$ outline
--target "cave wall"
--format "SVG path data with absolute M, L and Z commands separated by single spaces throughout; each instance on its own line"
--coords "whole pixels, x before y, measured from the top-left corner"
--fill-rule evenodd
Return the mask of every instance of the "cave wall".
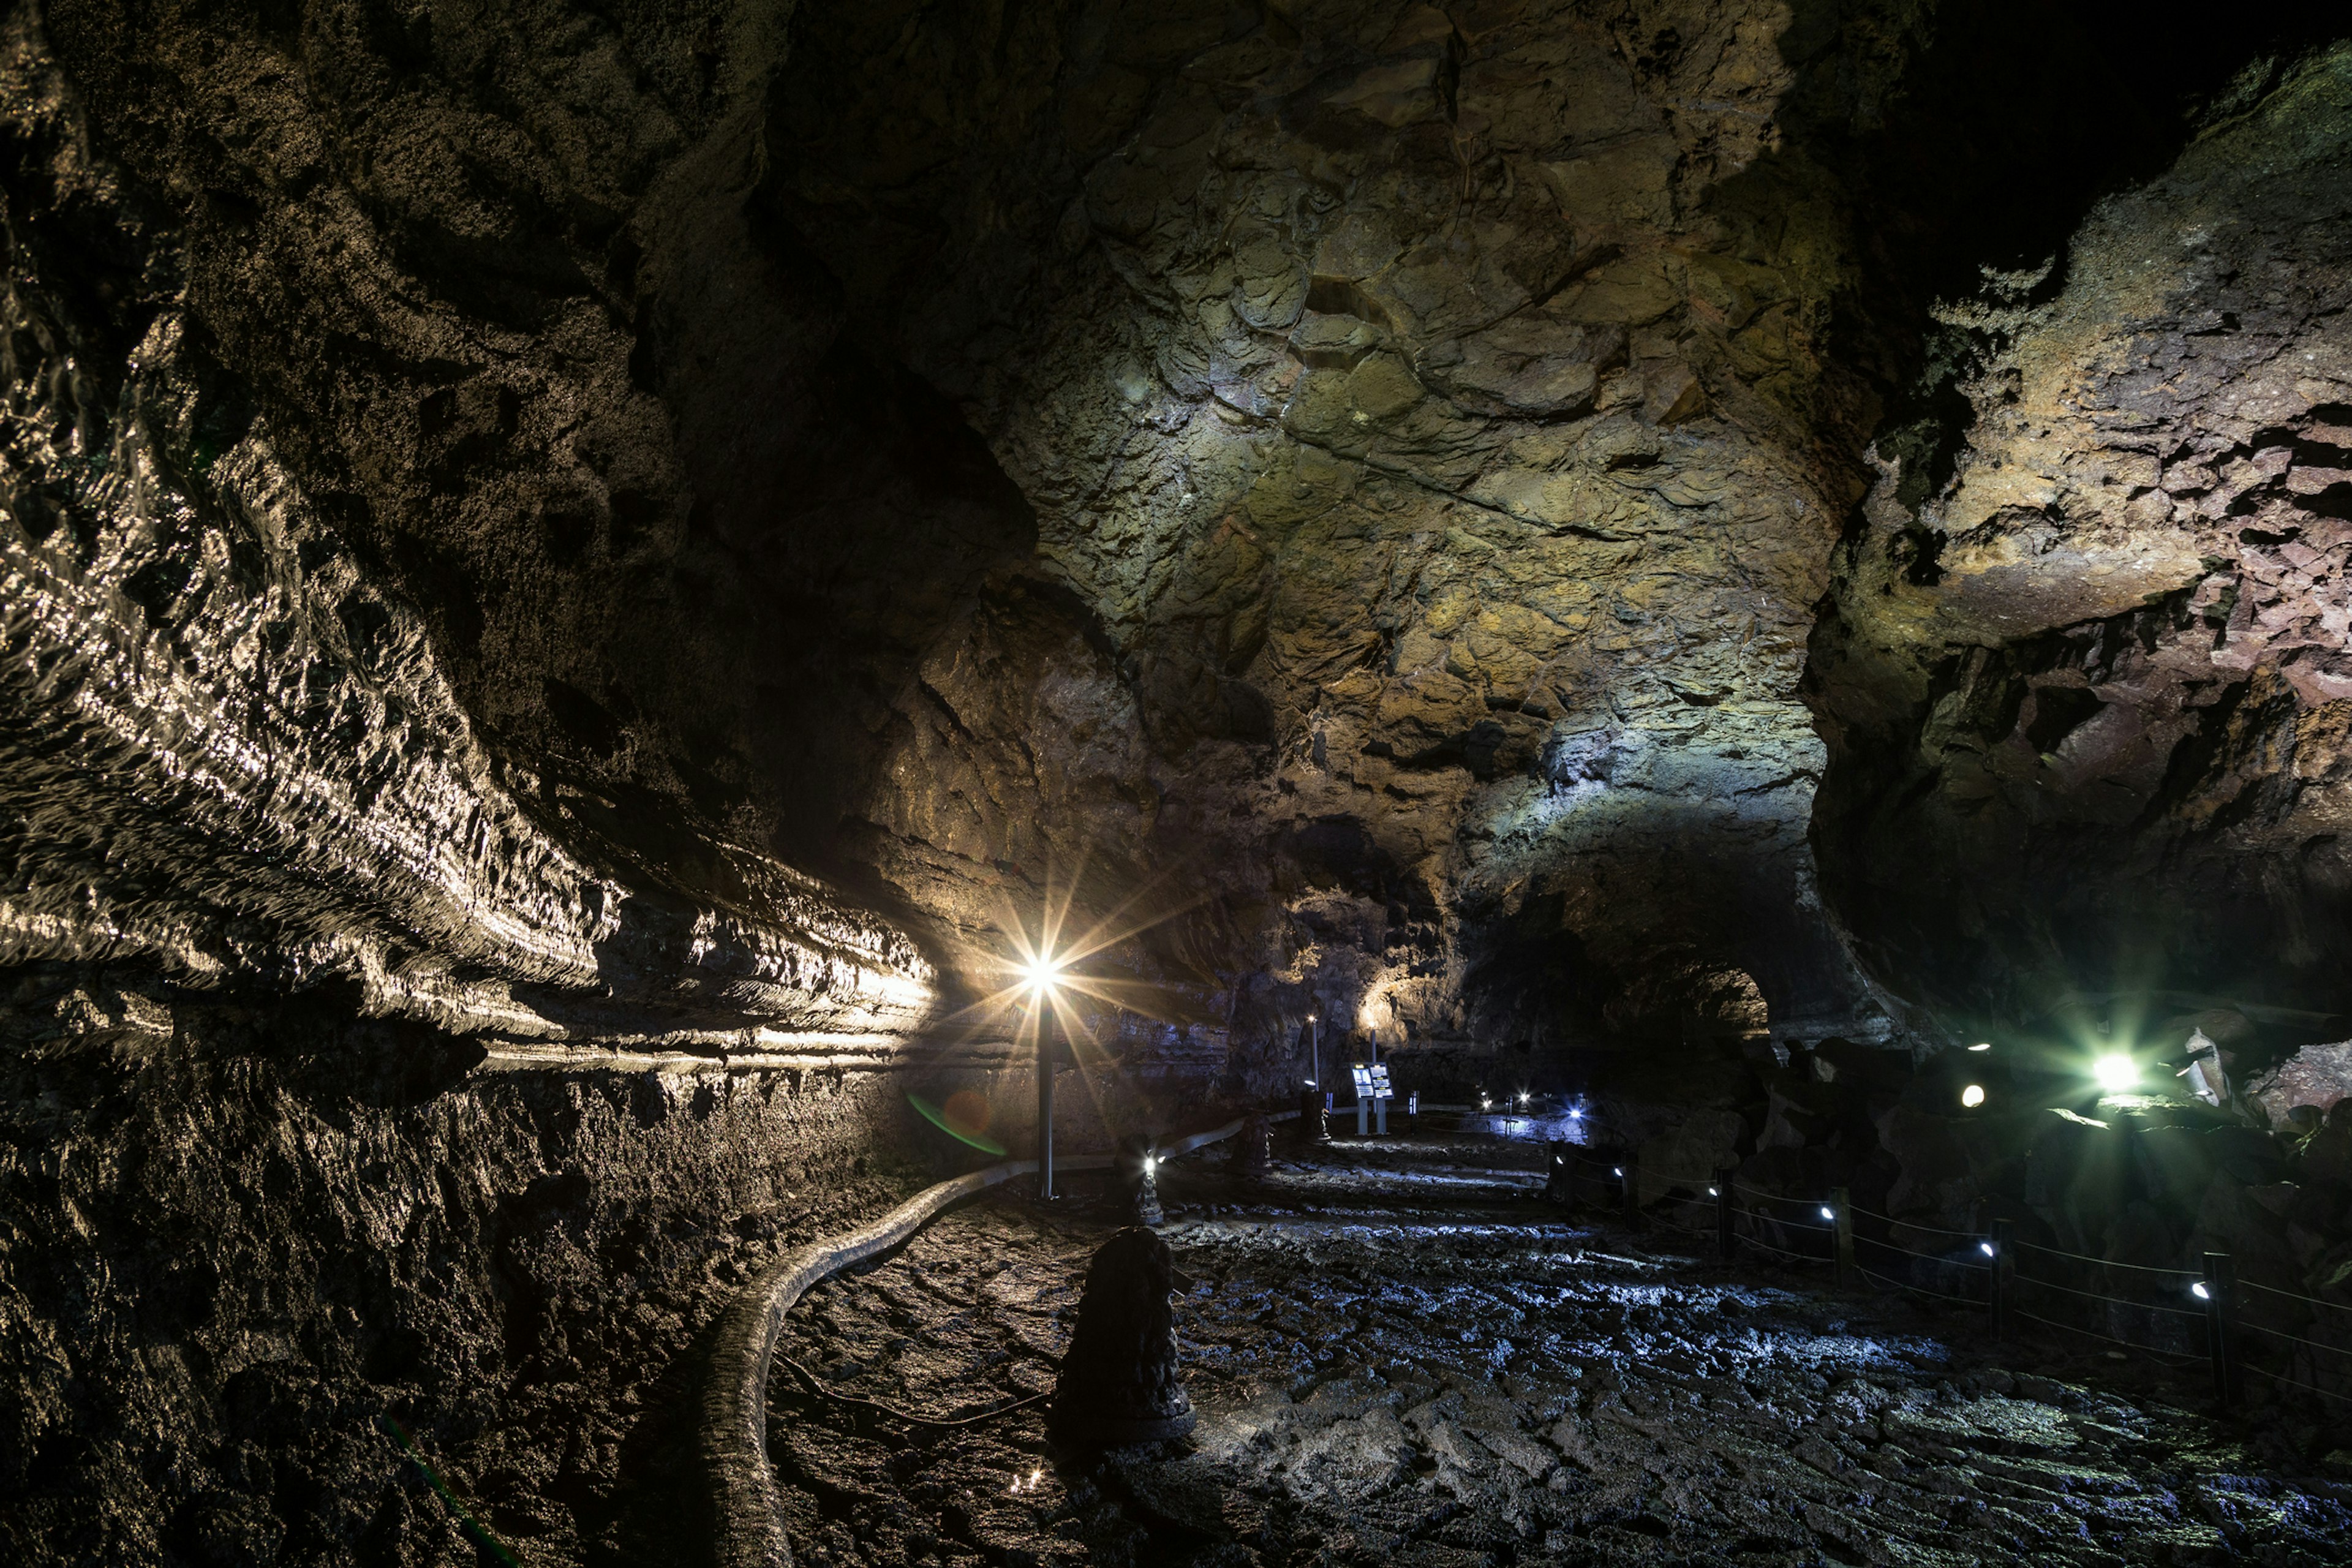
M 1036 510 L 1039 557 L 1092 615 L 1140 714 L 1157 814 L 1137 821 L 1142 855 L 1206 882 L 1221 903 L 1231 1028 L 1286 1040 L 1311 1008 L 1399 1042 L 1607 1038 L 1727 1024 L 1671 999 L 1686 978 L 1753 993 L 1800 1026 L 1882 1035 L 1889 1025 L 1813 898 L 1805 828 L 1822 755 L 1796 688 L 1804 637 L 1855 478 L 1817 438 L 1853 393 L 1822 360 L 1822 339 L 1853 264 L 1830 173 L 1784 146 L 1780 114 L 1867 121 L 1897 63 L 1876 39 L 1822 37 L 1792 52 L 1788 11 L 1770 6 L 1098 5 L 983 16 L 889 5 L 804 13 L 772 89 L 766 196 L 845 283 L 851 316 L 956 400 Z
M 2346 579 L 2352 343 L 2345 330 L 2352 58 L 2338 48 L 2290 66 L 2263 61 L 2168 172 L 2101 205 L 2063 253 L 2015 272 L 1993 271 L 1940 311 L 1933 375 L 1966 402 L 1947 439 L 1881 442 L 1880 473 L 1813 637 L 1809 685 L 1831 752 L 1814 826 L 1827 888 L 1872 966 L 1951 1021 L 2045 1017 L 2072 994 L 2170 991 L 2302 1010 L 2307 1030 L 2352 1006 L 2345 959 L 2352 906 L 2344 735 L 2352 714 Z
M 2116 6 L 1742 4 L 535 7 L 495 19 L 448 7 L 49 3 L 0 19 L 5 247 L 0 468 L 1 1341 L 12 1385 L 6 1539 L 26 1558 L 442 1561 L 457 1541 L 371 1420 L 400 1413 L 505 1530 L 562 1558 L 657 1556 L 695 1335 L 746 1268 L 969 1152 L 911 1117 L 903 1090 L 973 1087 L 1017 1148 L 1031 1101 L 1004 1020 L 963 1005 L 995 984 L 1001 927 L 1067 898 L 1072 929 L 1135 930 L 1093 963 L 1116 993 L 1067 1138 L 1295 1087 L 1305 1015 L 1321 1013 L 1328 1065 L 1375 1030 L 1450 1087 L 1618 1058 L 1632 1142 L 1698 1104 L 1740 1153 L 1757 1032 L 1927 1044 L 2084 986 L 2150 982 L 2342 1009 L 2344 918 L 2344 58 L 2275 54 L 2227 89 L 2260 29 L 2168 47 Z M 1791 1089 L 1768 1174 L 1793 1193 L 1848 1169 L 1909 1170 L 1857 1132 L 1828 1160 Z M 1950 1222 L 1997 1184 L 1951 1179 L 1903 1211 Z
M 781 1249 L 853 1223 L 924 1176 L 891 1154 L 912 1119 L 892 1081 L 870 1073 L 738 1068 L 672 1058 L 593 1072 L 510 1066 L 423 1025 L 359 1021 L 333 1003 L 245 1009 L 192 999 L 137 973 L 51 963 L 10 971 L 0 1018 L 0 1551 L 20 1563 L 464 1563 L 475 1552 L 383 1422 L 399 1422 L 448 1483 L 531 1561 L 672 1561 L 704 1528 L 693 1458 L 697 1337 L 751 1273 Z

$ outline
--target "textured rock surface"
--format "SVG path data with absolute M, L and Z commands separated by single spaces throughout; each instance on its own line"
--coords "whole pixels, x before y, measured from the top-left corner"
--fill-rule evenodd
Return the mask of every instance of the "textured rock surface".
M 1990 279 L 1979 299 L 1947 311 L 1945 351 L 1969 414 L 1941 468 L 1930 450 L 1889 462 L 1846 558 L 1833 609 L 1815 633 L 1811 681 L 1832 753 L 1816 829 L 1829 889 L 1876 970 L 1963 1014 L 2033 1016 L 2072 983 L 2104 990 L 2150 979 L 2329 1011 L 2352 1006 L 2347 724 L 2352 724 L 2352 612 L 2345 566 L 2352 543 L 2352 342 L 2341 309 L 2352 284 L 2352 58 L 2340 50 L 2308 62 L 2268 99 L 2209 130 L 2162 179 L 2103 205 L 2066 253 L 2063 273 Z
M 490 1070 L 480 1053 L 414 1024 L 355 1022 L 330 1003 L 274 1012 L 188 1005 L 89 970 L 50 966 L 15 972 L 0 1004 L 0 1548 L 17 1563 L 454 1563 L 474 1559 L 446 1511 L 376 1422 L 400 1420 L 462 1496 L 532 1561 L 667 1561 L 702 1525 L 684 1506 L 703 1495 L 697 1477 L 677 1473 L 692 1447 L 694 1336 L 771 1255 L 882 1208 L 908 1179 L 877 1146 L 898 1097 L 874 1077 L 679 1068 L 569 1074 Z
M 904 936 L 762 854 L 730 846 L 687 805 L 566 782 L 572 745 L 517 770 L 481 741 L 504 721 L 485 679 L 544 685 L 548 712 L 597 710 L 541 669 L 605 642 L 508 592 L 495 607 L 530 621 L 541 653 L 509 656 L 463 579 L 383 569 L 415 543 L 371 531 L 492 505 L 512 531 L 547 495 L 509 496 L 467 461 L 501 440 L 556 440 L 561 397 L 540 386 L 526 430 L 517 360 L 560 352 L 509 333 L 501 373 L 467 381 L 460 366 L 498 358 L 495 343 L 350 256 L 369 231 L 332 181 L 276 193 L 289 211 L 213 205 L 178 216 L 92 145 L 79 93 L 59 73 L 31 10 L 7 20 L 5 90 L 16 117 L 7 196 L 5 497 L 0 514 L 0 605 L 6 637 L 0 730 L 10 805 L 0 834 L 0 958 L 149 958 L 194 985 L 340 984 L 366 1009 L 526 1035 L 644 1033 L 772 1024 L 802 1036 L 894 1038 L 929 1016 L 931 973 Z M 291 179 L 326 153 L 281 117 L 238 177 Z M 404 367 L 431 380 L 397 399 L 382 382 Z M 233 98 L 238 69 L 208 71 L 205 90 Z M 497 575 L 533 586 L 531 564 L 519 558 Z M 367 348 L 373 335 L 401 340 L 390 364 Z M 468 408 L 499 428 L 467 436 Z M 308 259 L 307 274 L 256 275 Z M 305 369 L 331 384 L 289 385 Z
M 2352 1487 L 2289 1447 L 2310 1434 L 2277 1412 L 2250 1444 L 2181 1411 L 2162 1373 L 2037 1347 L 1997 1350 L 1895 1303 L 1819 1297 L 1801 1279 L 1727 1280 L 1689 1261 L 1523 1214 L 1414 1201 L 1391 1189 L 1378 1210 L 1314 1217 L 1254 1209 L 1186 1226 L 1174 1235 L 1181 1264 L 1197 1281 L 1178 1310 L 1202 1416 L 1189 1451 L 1143 1448 L 1105 1458 L 1047 1447 L 1033 1415 L 929 1442 L 886 1425 L 854 1430 L 840 1409 L 796 1396 L 775 1415 L 773 1447 L 807 1556 L 838 1567 L 910 1561 L 1231 1564 L 1348 1558 L 1415 1564 L 1969 1560 L 2151 1563 L 2239 1553 L 2312 1565 L 2334 1560 L 2352 1538 Z M 994 1402 L 965 1383 L 969 1365 L 992 1363 L 1005 1389 L 1031 1388 L 1067 1339 L 1082 1226 L 970 1210 L 944 1220 L 877 1276 L 830 1285 L 800 1331 L 800 1352 L 830 1366 L 842 1389 L 942 1414 Z
M 1691 997 L 1718 977 L 1793 1021 L 1870 1028 L 1868 1001 L 1813 900 L 1803 831 L 1821 755 L 1795 689 L 1809 608 L 1824 589 L 1844 476 L 1817 462 L 1807 421 L 1822 402 L 1818 337 L 1841 274 L 1818 174 L 1759 171 L 1795 84 L 1776 6 L 1652 6 L 1614 19 L 1571 6 L 1298 5 L 1259 15 L 1185 5 L 1074 7 L 1063 35 L 1040 12 L 994 24 L 887 5 L 809 15 L 774 90 L 772 199 L 847 286 L 856 315 L 961 403 L 1038 512 L 1039 552 L 1097 621 L 1140 715 L 1157 809 L 1106 849 L 1213 852 L 1234 958 L 1391 1037 L 1713 1027 L 1720 1014 Z M 1010 823 L 954 847 L 966 860 L 1023 858 Z M 1306 998 L 1279 985 L 1243 1003 L 1300 1014 Z
M 2122 7 L 1927 3 L 1061 4 L 437 6 L 26 0 L 0 19 L 0 1305 L 7 1545 L 32 1561 L 451 1560 L 447 1522 L 368 1422 L 394 1410 L 531 1559 L 646 1561 L 677 1545 L 666 1421 L 735 1260 L 881 1204 L 907 1118 L 838 1063 L 936 1068 L 1002 1048 L 992 1020 L 935 1030 L 1013 917 L 1069 889 L 1076 921 L 1160 921 L 1101 961 L 1150 1005 L 1099 1023 L 1124 1076 L 1089 1058 L 1087 1137 L 1188 1120 L 1213 1095 L 1295 1087 L 1300 1017 L 1319 1005 L 1326 1069 L 1377 1031 L 1433 1084 L 1614 1069 L 1593 1105 L 1672 1215 L 1671 1159 L 1747 1155 L 1746 1180 L 1794 1201 L 1840 1181 L 1924 1231 L 2014 1201 L 2069 1246 L 2149 1264 L 2230 1237 L 2248 1270 L 2345 1300 L 2352 1119 L 2296 1122 L 2293 1152 L 2242 1127 L 1955 1123 L 1942 1079 L 1916 1095 L 1830 1047 L 1764 1078 L 1758 1035 L 1918 1037 L 2141 987 L 2257 1069 L 2282 1037 L 2342 1038 L 2344 529 L 2344 58 L 2254 69 L 2179 163 L 2181 102 L 2221 87 L 2269 23 L 2216 17 L 2189 48 Z M 1649 1473 L 1584 1445 L 1588 1505 L 1555 1506 L 1537 1441 L 1486 1406 L 1493 1441 L 1424 1420 L 1411 1449 L 1515 1533 L 1378 1526 L 1435 1561 L 1642 1525 Z M 1192 1477 L 1135 1474 L 1136 1516 L 1234 1547 Z M 1756 1468 L 1763 1488 L 1832 1470 L 1867 1413 Z M 2295 1546 L 2295 1529 L 2201 1493 L 2213 1544 Z M 1308 1397 L 1297 1450 L 1410 1411 Z M 2117 1458 L 2089 1491 L 2153 1500 L 2156 1470 Z M 586 1050 L 647 1052 L 608 1071 L 502 1070 Z M 1406 1174 L 1368 1165 L 1336 1184 L 1382 1205 Z M 1770 1550 L 1864 1539 L 1809 1517 Z M 2058 1488 L 2085 1525 L 2144 1517 Z M 1417 1191 L 1493 1184 L 1433 1168 Z

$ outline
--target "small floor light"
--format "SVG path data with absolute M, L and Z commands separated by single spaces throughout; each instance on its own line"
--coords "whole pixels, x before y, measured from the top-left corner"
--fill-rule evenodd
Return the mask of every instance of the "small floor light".
M 1964 1108 L 1972 1110 L 1983 1106 L 1986 1099 L 1986 1091 L 1980 1085 L 1969 1084 L 1961 1091 L 1960 1101 Z

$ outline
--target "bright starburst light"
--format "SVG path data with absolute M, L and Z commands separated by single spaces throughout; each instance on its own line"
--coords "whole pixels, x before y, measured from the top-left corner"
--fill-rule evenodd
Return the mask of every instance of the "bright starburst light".
M 2099 1057 L 2094 1065 L 2094 1074 L 2101 1090 L 2109 1093 L 2121 1093 L 2137 1087 L 2140 1080 L 2140 1068 L 2131 1056 L 2120 1053 L 2111 1053 Z
M 1200 900 L 1166 899 L 1164 875 L 1125 895 L 1104 898 L 1099 877 L 1089 883 L 1082 865 L 1079 874 L 1066 879 L 1049 871 L 1036 903 L 1008 897 L 999 906 L 992 936 L 965 946 L 955 967 L 993 987 L 948 1020 L 955 1038 L 941 1041 L 943 1055 L 952 1057 L 962 1045 L 1009 1038 L 1015 1059 L 1026 1059 L 1046 1029 L 1057 1030 L 1086 1088 L 1100 1108 L 1106 1104 L 1105 1079 L 1121 1069 L 1094 1026 L 1122 1014 L 1157 1019 L 1183 1016 L 1182 997 L 1157 985 L 1106 972 L 1121 958 L 1116 950 L 1152 927 L 1182 913 Z M 1082 887 L 1097 908 L 1114 905 L 1097 918 L 1080 910 Z M 961 1128 L 949 1126 L 950 1134 L 986 1148 Z M 942 1126 L 948 1126 L 918 1099 L 917 1109 Z

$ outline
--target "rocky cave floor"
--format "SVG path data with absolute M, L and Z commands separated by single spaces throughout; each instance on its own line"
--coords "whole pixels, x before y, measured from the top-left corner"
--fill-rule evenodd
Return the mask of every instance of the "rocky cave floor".
M 1890 1296 L 1837 1293 L 1814 1270 L 1714 1262 L 1670 1232 L 1569 1215 L 1540 1199 L 1541 1144 L 1454 1135 L 1339 1143 L 1247 1183 L 1213 1157 L 1179 1163 L 1162 1180 L 1168 1237 L 1192 1282 L 1176 1320 L 1198 1426 L 1184 1441 L 1104 1453 L 1071 1451 L 1048 1440 L 1041 1405 L 952 1430 L 918 1428 L 812 1393 L 779 1367 L 769 1430 L 798 1553 L 816 1564 L 1387 1563 L 1415 1567 L 1547 1563 L 2343 1563 L 2352 1552 L 2352 1431 L 2318 1429 L 2273 1406 L 2239 1423 L 2211 1419 L 2196 1372 L 2047 1342 L 1996 1346 L 1974 1316 Z M 1053 1208 L 1003 1196 L 944 1215 L 880 1266 L 820 1285 L 793 1313 L 781 1349 L 831 1389 L 951 1417 L 1050 1389 L 1087 1256 L 1121 1221 L 1093 1176 Z

